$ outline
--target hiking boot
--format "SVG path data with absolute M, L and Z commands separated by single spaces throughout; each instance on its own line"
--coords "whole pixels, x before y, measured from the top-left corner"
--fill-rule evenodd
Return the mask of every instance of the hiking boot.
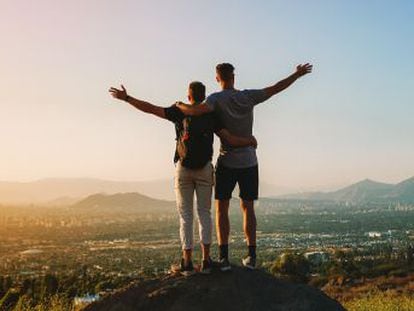
M 231 270 L 231 266 L 229 261 L 228 258 L 220 258 L 218 262 L 220 270 L 223 272 L 229 271 Z
M 195 274 L 196 273 L 191 260 L 186 266 L 184 260 L 182 257 L 180 264 L 176 264 L 172 265 L 171 269 L 172 273 L 179 273 L 184 276 L 187 277 Z
M 242 265 L 247 268 L 251 270 L 254 270 L 256 267 L 256 258 L 255 258 L 251 256 L 248 256 L 242 259 Z
M 203 274 L 210 274 L 212 271 L 213 262 L 210 257 L 207 259 L 203 260 L 200 269 L 200 273 Z

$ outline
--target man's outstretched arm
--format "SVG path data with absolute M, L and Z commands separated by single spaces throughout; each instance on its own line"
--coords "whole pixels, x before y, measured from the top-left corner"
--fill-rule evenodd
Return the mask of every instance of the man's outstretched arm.
M 112 87 L 108 90 L 114 98 L 128 102 L 130 104 L 139 110 L 146 113 L 152 114 L 161 118 L 166 118 L 165 111 L 163 107 L 157 106 L 145 101 L 140 100 L 135 98 L 128 95 L 126 90 L 123 85 L 121 85 L 121 89 L 119 89 Z
M 297 79 L 303 76 L 312 72 L 312 65 L 308 63 L 302 65 L 298 65 L 295 72 L 286 78 L 269 87 L 264 88 L 265 94 L 266 92 L 267 99 L 280 92 L 284 90 L 294 83 Z
M 177 102 L 176 104 L 179 109 L 181 110 L 184 115 L 191 116 L 199 116 L 213 111 L 211 107 L 209 107 L 206 103 L 202 103 L 197 105 L 189 105 L 182 102 Z

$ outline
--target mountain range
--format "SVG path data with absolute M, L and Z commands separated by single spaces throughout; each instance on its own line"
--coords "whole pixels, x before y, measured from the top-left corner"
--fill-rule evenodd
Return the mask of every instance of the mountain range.
M 396 184 L 391 184 L 378 182 L 368 179 L 356 183 L 344 188 L 331 192 L 311 192 L 301 193 L 279 196 L 277 198 L 284 199 L 313 200 L 345 202 L 360 203 L 367 202 L 388 201 L 406 203 L 414 203 L 414 177 L 413 177 Z
M 173 179 L 146 181 L 115 181 L 86 178 L 57 178 L 53 179 L 44 179 L 31 182 L 0 182 L 0 204 L 37 204 L 57 206 L 66 206 L 74 204 L 89 196 L 98 194 L 105 195 L 132 193 L 141 193 L 156 200 L 164 200 L 171 201 L 175 200 Z M 332 192 L 308 192 L 294 193 L 285 188 L 275 186 L 261 181 L 260 193 L 261 197 L 280 199 L 311 200 L 325 200 L 357 203 L 371 201 L 385 201 L 414 202 L 414 176 L 396 184 L 383 183 L 367 179 Z M 237 197 L 237 188 L 233 194 Z M 292 192 L 289 194 L 280 194 Z
M 10 204 L 14 205 L 25 204 L 30 204 L 60 206 L 70 205 L 90 195 L 98 193 L 110 194 L 136 192 L 144 194 L 150 197 L 162 200 L 175 200 L 174 186 L 174 182 L 173 178 L 167 179 L 144 181 L 117 181 L 87 178 L 49 178 L 28 182 L 14 182 L 0 181 L 0 204 Z M 292 192 L 292 189 L 287 189 L 282 187 L 269 184 L 265 182 L 261 182 L 260 189 L 261 196 L 269 196 Z

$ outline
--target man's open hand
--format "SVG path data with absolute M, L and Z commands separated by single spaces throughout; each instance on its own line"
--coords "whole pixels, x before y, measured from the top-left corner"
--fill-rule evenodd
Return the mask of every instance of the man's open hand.
M 296 67 L 296 74 L 300 77 L 312 72 L 312 70 L 313 66 L 311 64 L 307 63 L 305 64 L 301 64 Z
M 127 92 L 124 86 L 122 84 L 121 87 L 123 89 L 119 89 L 112 87 L 109 90 L 109 91 L 113 97 L 118 99 L 121 100 L 126 100 L 128 96 Z

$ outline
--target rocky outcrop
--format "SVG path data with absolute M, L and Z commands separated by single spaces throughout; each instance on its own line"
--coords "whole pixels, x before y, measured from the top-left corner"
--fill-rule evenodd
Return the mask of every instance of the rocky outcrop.
M 85 311 L 127 311 L 131 310 L 176 311 L 233 310 L 248 311 L 252 310 L 259 311 L 333 311 L 345 310 L 338 302 L 330 298 L 319 290 L 304 284 L 298 284 L 280 280 L 262 270 L 250 271 L 235 266 L 231 272 L 223 273 L 216 271 L 209 275 L 196 275 L 187 278 L 169 275 L 158 279 L 154 279 L 134 284 L 86 307 Z

